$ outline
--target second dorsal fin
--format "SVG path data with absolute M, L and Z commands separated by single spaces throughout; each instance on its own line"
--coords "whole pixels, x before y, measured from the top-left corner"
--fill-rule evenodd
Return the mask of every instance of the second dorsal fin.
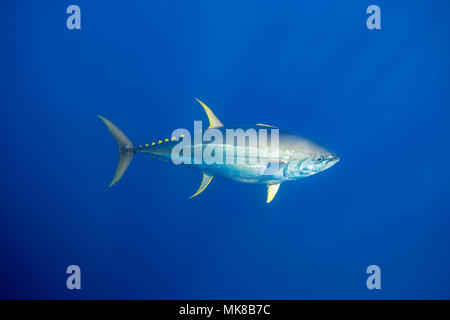
M 203 102 L 196 98 L 197 101 L 201 104 L 205 111 L 208 117 L 210 124 L 208 128 L 208 129 L 213 128 L 223 127 L 223 125 L 221 122 L 215 115 L 208 106 L 203 103 Z

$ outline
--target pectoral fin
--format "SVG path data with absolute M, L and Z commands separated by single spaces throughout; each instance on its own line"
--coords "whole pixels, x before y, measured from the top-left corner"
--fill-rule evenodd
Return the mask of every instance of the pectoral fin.
M 267 194 L 267 203 L 270 203 L 272 201 L 276 194 L 279 188 L 280 184 L 271 184 L 273 185 L 268 185 Z
M 203 176 L 201 184 L 199 188 L 196 193 L 189 197 L 192 198 L 198 195 L 203 192 L 211 181 L 213 177 L 205 173 L 203 173 Z
M 214 128 L 223 127 L 223 125 L 221 122 L 215 115 L 208 106 L 198 99 L 196 98 L 197 101 L 201 104 L 205 111 L 208 117 L 210 124 L 208 128 Z

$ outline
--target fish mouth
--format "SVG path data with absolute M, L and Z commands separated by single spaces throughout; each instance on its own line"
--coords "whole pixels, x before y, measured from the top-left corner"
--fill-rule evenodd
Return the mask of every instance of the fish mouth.
M 339 156 L 335 155 L 331 155 L 327 157 L 326 162 L 326 168 L 329 168 L 335 164 L 340 161 L 340 160 Z

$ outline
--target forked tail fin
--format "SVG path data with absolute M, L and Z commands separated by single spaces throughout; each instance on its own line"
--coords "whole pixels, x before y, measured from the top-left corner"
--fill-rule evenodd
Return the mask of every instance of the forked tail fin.
M 135 148 L 132 143 L 119 128 L 110 121 L 102 116 L 98 115 L 98 116 L 103 122 L 107 127 L 115 139 L 118 144 L 118 149 L 120 158 L 113 178 L 109 186 L 110 187 L 114 185 L 124 174 L 130 163 L 133 157 Z

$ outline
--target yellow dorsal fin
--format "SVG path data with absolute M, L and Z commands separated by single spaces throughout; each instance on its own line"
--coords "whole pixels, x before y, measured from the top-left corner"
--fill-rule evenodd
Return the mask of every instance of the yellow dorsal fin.
M 280 184 L 271 184 L 273 185 L 268 185 L 267 194 L 267 203 L 270 203 L 272 201 L 276 194 L 279 188 Z
M 210 124 L 208 128 L 214 128 L 223 127 L 223 125 L 220 120 L 216 117 L 209 107 L 204 104 L 203 102 L 196 98 L 197 101 L 201 104 L 205 111 L 208 117 Z
M 213 177 L 205 173 L 203 173 L 202 181 L 200 186 L 196 193 L 193 195 L 189 197 L 192 198 L 198 195 L 203 192 L 211 181 Z

